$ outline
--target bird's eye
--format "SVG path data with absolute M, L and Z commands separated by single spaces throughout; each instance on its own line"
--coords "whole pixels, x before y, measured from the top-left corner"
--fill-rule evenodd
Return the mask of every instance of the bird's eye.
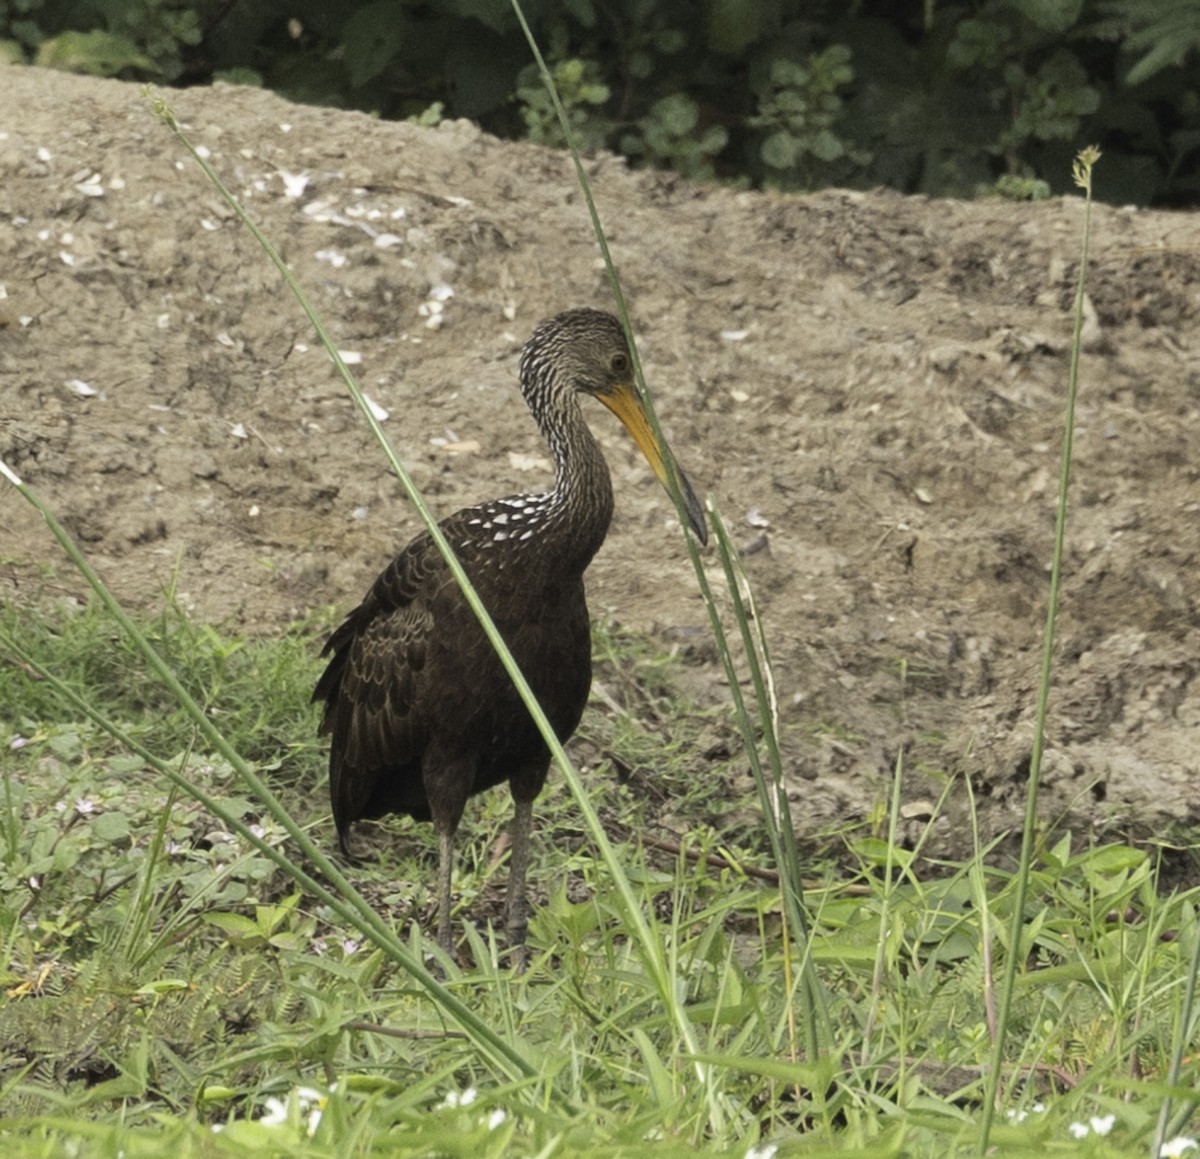
M 629 357 L 623 353 L 618 353 L 612 357 L 611 367 L 614 374 L 619 375 L 624 375 L 629 372 L 630 364 Z

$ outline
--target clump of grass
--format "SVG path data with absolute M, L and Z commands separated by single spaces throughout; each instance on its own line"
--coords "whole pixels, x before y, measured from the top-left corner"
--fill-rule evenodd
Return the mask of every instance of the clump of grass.
M 319 664 L 313 642 L 332 622 L 331 610 L 292 624 L 281 634 L 261 638 L 193 622 L 177 605 L 167 601 L 158 615 L 138 619 L 141 632 L 167 664 L 177 671 L 187 690 L 218 724 L 232 745 L 248 759 L 256 762 L 285 761 L 288 775 L 311 781 L 317 760 L 314 710 L 309 703 Z M 46 616 L 12 604 L 0 609 L 0 634 L 37 656 L 68 686 L 84 694 L 104 714 L 129 726 L 134 736 L 158 753 L 177 753 L 196 743 L 196 727 L 171 692 L 149 673 L 140 652 L 97 599 Z M 11 654 L 0 667 L 0 698 L 10 722 L 72 720 L 78 716 L 51 685 L 27 669 Z

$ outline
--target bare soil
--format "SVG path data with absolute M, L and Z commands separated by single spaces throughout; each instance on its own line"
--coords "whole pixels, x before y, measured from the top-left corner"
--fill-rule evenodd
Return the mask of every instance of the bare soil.
M 987 836 L 1020 821 L 1047 595 L 1083 201 L 962 203 L 836 191 L 790 198 L 692 184 L 601 156 L 588 165 L 665 431 L 699 490 L 712 493 L 737 531 L 773 652 L 798 828 L 811 834 L 873 813 L 904 750 L 912 838 L 949 774 L 970 775 Z M 134 85 L 0 67 L 0 457 L 50 502 L 126 604 L 154 610 L 171 581 L 196 616 L 269 631 L 319 605 L 350 606 L 418 522 L 278 274 Z M 568 156 L 493 139 L 461 121 L 430 129 L 293 104 L 253 89 L 222 87 L 169 94 L 180 119 L 307 288 L 371 398 L 390 414 L 384 427 L 439 515 L 486 497 L 545 486 L 548 459 L 515 385 L 517 350 L 537 320 L 572 305 L 610 305 L 605 275 Z M 1200 815 L 1200 481 L 1200 215 L 1096 208 L 1057 671 L 1045 768 L 1045 815 L 1085 836 L 1095 829 L 1184 839 Z M 631 443 L 599 407 L 594 418 L 614 472 L 618 511 L 608 542 L 589 573 L 593 611 L 685 651 L 685 690 L 703 704 L 729 701 L 672 507 Z M 0 501 L 0 599 L 83 594 L 37 515 L 9 488 Z M 956 780 L 930 849 L 954 854 L 969 847 L 965 787 Z

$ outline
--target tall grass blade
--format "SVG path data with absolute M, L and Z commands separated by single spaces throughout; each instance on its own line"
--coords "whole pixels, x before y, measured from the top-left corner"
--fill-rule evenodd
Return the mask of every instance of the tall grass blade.
M 774 789 L 769 788 L 757 756 L 757 742 L 737 686 L 732 657 L 697 547 L 690 536 L 686 536 L 687 546 L 735 698 L 735 708 L 760 792 L 760 801 L 771 837 L 773 853 L 785 884 L 782 892 L 790 926 L 803 952 L 801 967 L 806 999 L 806 1052 L 810 1058 L 818 1057 L 822 1038 L 828 1042 L 828 1016 L 820 986 L 806 954 L 807 924 L 803 911 L 798 855 L 783 787 L 774 719 L 774 697 L 765 637 L 758 622 L 758 648 L 751 634 L 733 563 L 736 554 L 721 526 L 718 530 L 718 544 L 743 633 L 743 641 L 754 677 L 756 700 L 772 763 Z M 524 16 L 519 0 L 510 1 L 533 55 L 571 153 L 578 183 L 581 188 L 632 354 L 636 380 L 649 420 L 661 447 L 665 443 L 652 400 L 645 383 L 618 274 L 565 109 L 562 104 L 554 80 Z M 687 511 L 677 479 L 671 477 L 669 489 L 682 525 L 687 526 Z M 716 525 L 720 518 L 710 500 L 709 509 Z M 760 650 L 767 663 L 759 664 Z M 780 817 L 788 817 L 786 825 L 780 823 Z
M 751 766 L 775 863 L 780 875 L 784 912 L 796 944 L 801 950 L 800 970 L 805 998 L 805 1051 L 810 1062 L 820 1057 L 822 1044 L 830 1041 L 829 1016 L 823 990 L 808 952 L 810 925 L 803 904 L 803 884 L 797 844 L 784 782 L 776 723 L 776 705 L 766 637 L 756 610 L 748 604 L 749 585 L 726 526 L 715 501 L 709 500 L 709 510 L 716 534 L 718 550 L 754 689 L 758 720 L 770 765 L 770 780 L 757 756 L 758 742 L 743 704 L 739 717 L 747 752 L 753 754 Z M 731 657 L 727 670 L 731 688 L 738 688 Z M 724 635 L 718 616 L 714 616 L 714 631 Z
M 1020 857 L 1014 885 L 1013 914 L 1009 945 L 998 1001 L 997 1028 L 985 1090 L 978 1153 L 987 1154 L 1006 1046 L 1008 1022 L 1019 961 L 1024 912 L 1032 866 L 1037 820 L 1038 793 L 1049 696 L 1052 680 L 1055 633 L 1061 581 L 1082 334 L 1092 206 L 1092 171 L 1101 153 L 1093 146 L 1080 152 L 1074 167 L 1075 183 L 1084 190 L 1085 199 L 1080 261 L 1074 307 L 1074 328 L 1070 359 L 1054 542 L 1048 600 Z
M 1200 979 L 1200 926 L 1195 908 L 1187 905 L 1183 915 L 1191 919 L 1192 952 L 1183 1000 L 1180 1008 L 1168 1067 L 1167 1082 L 1172 1089 L 1179 1089 L 1181 1071 L 1185 1056 L 1192 1044 L 1196 1018 L 1196 1006 L 1197 986 Z M 1172 1117 L 1172 1095 L 1168 1092 L 1160 1108 L 1151 1155 L 1161 1155 L 1168 1135 L 1173 1131 Z M 1178 1115 L 1174 1116 L 1180 1128 L 1193 1113 L 1198 1101 L 1193 1092 Z

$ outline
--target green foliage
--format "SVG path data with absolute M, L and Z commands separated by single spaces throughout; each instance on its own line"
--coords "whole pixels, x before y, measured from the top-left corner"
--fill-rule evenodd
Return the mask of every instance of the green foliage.
M 848 175 L 852 165 L 862 167 L 869 159 L 869 154 L 856 150 L 838 134 L 838 126 L 844 112 L 843 92 L 854 80 L 850 49 L 836 43 L 819 53 L 811 54 L 803 64 L 784 57 L 771 62 L 768 81 L 759 90 L 759 114 L 748 119 L 749 126 L 766 130 L 758 150 L 761 158 L 785 188 L 811 189 L 839 175 Z M 851 165 L 836 165 L 845 158 Z
M 800 190 L 831 183 L 960 197 L 1013 188 L 1013 181 L 1063 194 L 1071 157 L 1083 140 L 1103 139 L 1109 163 L 1098 177 L 1100 197 L 1123 202 L 1193 203 L 1200 194 L 1200 29 L 1195 0 L 996 0 L 899 6 L 876 0 L 645 0 L 616 4 L 530 0 L 524 9 L 553 72 L 580 146 L 618 149 L 636 164 L 670 168 L 688 177 Z M 507 0 L 354 0 L 342 5 L 232 5 L 215 0 L 0 0 L 0 42 L 40 63 L 105 75 L 263 84 L 297 100 L 357 108 L 396 118 L 419 118 L 438 105 L 446 117 L 469 117 L 499 135 L 563 145 L 559 127 Z
M 1200 20 L 1194 0 L 1141 0 L 1137 4 L 1126 0 L 1102 0 L 1101 10 L 1112 18 L 1123 32 L 1123 50 L 1126 55 L 1141 54 L 1131 65 L 1124 81 L 1129 86 L 1141 85 L 1165 70 L 1183 68 L 1190 54 L 1200 50 Z
M 187 0 L 94 0 L 62 5 L 45 0 L 0 0 L 0 34 L 20 45 L 41 66 L 105 76 L 145 76 L 168 81 L 179 80 L 185 71 L 185 57 L 201 45 L 208 22 L 220 9 L 213 0 L 198 5 Z
M 360 1153 L 533 1155 L 558 1136 L 579 1152 L 653 1154 L 697 1127 L 698 1087 L 668 1065 L 668 1025 L 619 922 L 610 880 L 573 840 L 569 805 L 547 793 L 535 877 L 550 886 L 531 918 L 532 967 L 520 980 L 494 968 L 495 949 L 478 913 L 500 896 L 482 838 L 508 809 L 497 794 L 483 799 L 483 834 L 468 823 L 463 844 L 484 846 L 461 886 L 469 966 L 450 965 L 452 981 L 494 1025 L 509 1025 L 542 1059 L 546 1082 L 589 1111 L 581 1118 L 530 1102 L 519 1085 L 500 1083 L 382 961 L 265 862 L 88 724 L 55 724 L 0 741 L 0 1073 L 10 1142 L 52 1130 L 56 1139 L 121 1131 L 125 1153 L 161 1153 L 180 1123 L 241 1153 L 334 1155 Z M 1129 1074 L 1161 1074 L 1194 935 L 1196 895 L 1159 896 L 1154 859 L 1143 850 L 1064 836 L 1039 854 L 1016 949 L 1005 938 L 1014 906 L 1014 878 L 976 862 L 935 871 L 910 850 L 846 834 L 851 871 L 809 892 L 816 918 L 811 951 L 829 987 L 843 1065 L 788 1061 L 789 968 L 778 929 L 778 891 L 699 857 L 650 858 L 627 846 L 627 868 L 670 951 L 677 993 L 717 1061 L 732 1119 L 727 1134 L 694 1147 L 744 1155 L 749 1137 L 785 1141 L 802 1132 L 818 1153 L 971 1155 L 980 1063 L 989 1049 L 984 977 L 1014 952 L 1021 964 L 1012 1024 L 1014 1064 L 1002 1104 L 1032 1117 L 996 1131 L 994 1154 L 1021 1156 L 1052 1139 L 1064 1155 L 1143 1152 L 1156 1096 Z M 631 710 L 669 704 L 673 663 L 644 640 L 605 631 L 602 678 Z M 355 869 L 357 883 L 403 923 L 428 885 L 433 860 L 376 838 L 380 859 Z M 252 820 L 228 769 L 194 756 L 193 769 L 228 806 Z M 1076 1090 L 1036 1102 L 1025 1061 L 1076 1079 Z M 1086 1147 L 1072 1152 L 1068 1126 L 1116 1109 L 1109 1152 L 1094 1131 Z M 616 829 L 628 823 L 631 798 L 598 778 L 593 788 Z M 710 800 L 675 801 L 676 825 L 689 832 L 723 789 L 710 783 Z M 726 833 L 694 844 L 693 852 L 752 859 Z
M 190 690 L 234 744 L 247 758 L 277 765 L 286 757 L 290 775 L 316 777 L 317 745 L 311 734 L 316 712 L 308 702 L 319 666 L 313 636 L 331 617 L 297 624 L 281 639 L 260 639 L 230 636 L 209 625 L 196 625 L 170 604 L 143 629 L 161 655 L 175 665 Z M 88 690 L 93 702 L 114 720 L 131 723 L 131 734 L 158 753 L 182 752 L 194 742 L 195 730 L 165 688 L 146 674 L 139 657 L 98 604 L 70 608 L 56 625 L 12 607 L 0 610 L 0 632 L 10 636 L 78 690 Z M 51 689 L 16 665 L 0 665 L 0 702 L 5 704 L 8 723 L 62 720 L 65 709 Z
M 659 99 L 637 123 L 634 131 L 623 133 L 620 143 L 621 151 L 629 157 L 669 168 L 690 179 L 711 179 L 714 175 L 713 159 L 724 149 L 728 141 L 728 131 L 721 125 L 700 126 L 701 109 L 693 99 L 684 93 L 675 93 Z
M 597 63 L 575 58 L 559 61 L 552 70 L 554 82 L 577 146 L 582 149 L 592 149 L 602 144 L 607 134 L 607 126 L 595 118 L 594 109 L 607 103 L 610 98 L 610 89 L 600 78 L 601 70 Z M 528 139 L 539 144 L 565 146 L 566 142 L 555 108 L 536 65 L 528 65 L 519 75 L 516 93 Z
M 57 36 L 41 42 L 34 61 L 39 66 L 103 76 L 115 76 L 134 70 L 155 74 L 160 71 L 156 62 L 139 50 L 133 42 L 111 33 L 97 30 L 88 32 L 65 31 Z

